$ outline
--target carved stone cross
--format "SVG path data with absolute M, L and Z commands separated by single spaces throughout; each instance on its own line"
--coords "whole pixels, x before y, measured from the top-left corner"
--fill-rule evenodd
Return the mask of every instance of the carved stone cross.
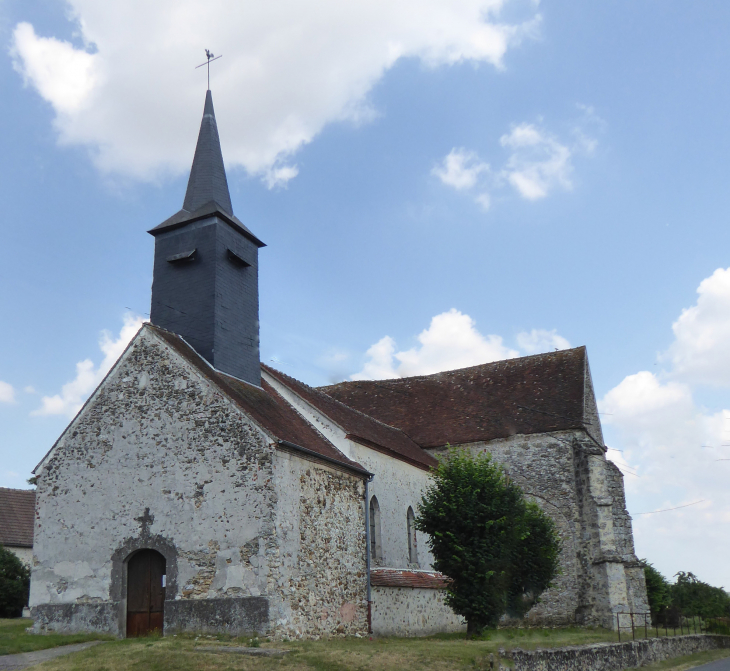
M 146 507 L 143 515 L 138 517 L 134 518 L 141 526 L 141 535 L 149 535 L 149 525 L 154 524 L 154 515 L 151 516 L 149 507 Z

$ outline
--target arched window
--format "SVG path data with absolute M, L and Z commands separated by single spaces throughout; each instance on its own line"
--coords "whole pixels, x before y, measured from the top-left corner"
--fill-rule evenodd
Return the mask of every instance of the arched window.
M 407 513 L 407 526 L 408 540 L 409 562 L 411 564 L 418 564 L 417 546 L 417 541 L 415 523 L 415 517 L 413 509 L 409 506 Z
M 380 518 L 380 508 L 376 497 L 372 496 L 369 504 L 370 538 L 370 547 L 371 559 L 375 562 L 379 564 L 382 560 L 381 527 Z

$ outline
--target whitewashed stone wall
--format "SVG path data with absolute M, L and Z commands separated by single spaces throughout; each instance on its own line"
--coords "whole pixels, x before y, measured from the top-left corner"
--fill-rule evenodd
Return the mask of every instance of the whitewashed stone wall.
M 27 566 L 31 566 L 32 560 L 33 552 L 32 548 L 8 546 L 3 546 L 8 550 L 14 554 Z
M 272 484 L 274 447 L 268 436 L 221 393 L 148 329 L 143 328 L 127 352 L 64 434 L 38 473 L 37 515 L 30 601 L 38 628 L 73 630 L 95 628 L 123 635 L 126 615 L 126 589 L 124 562 L 129 553 L 146 546 L 158 550 L 168 559 L 166 600 L 183 601 L 221 597 L 257 597 L 267 592 L 267 540 L 274 535 L 275 492 Z M 175 605 L 178 616 L 184 617 L 184 604 Z
M 126 560 L 135 549 L 150 548 L 161 552 L 168 560 L 164 632 L 186 631 L 262 632 L 276 636 L 311 636 L 366 632 L 364 511 L 362 479 L 279 450 L 273 438 L 146 326 L 135 340 L 46 459 L 38 473 L 37 514 L 30 602 L 37 629 L 68 631 L 93 630 L 123 635 L 126 622 Z
M 467 630 L 465 621 L 454 613 L 444 602 L 445 590 L 401 587 L 387 587 L 375 586 L 373 590 L 372 623 L 374 633 L 384 636 L 422 636 L 445 632 L 458 632 Z

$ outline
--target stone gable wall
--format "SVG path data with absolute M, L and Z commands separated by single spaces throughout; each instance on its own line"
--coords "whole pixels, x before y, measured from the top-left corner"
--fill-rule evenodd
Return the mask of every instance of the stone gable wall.
M 239 599 L 236 612 L 245 612 L 250 603 L 255 616 L 245 622 L 262 631 L 269 625 L 261 604 L 254 599 L 267 593 L 270 555 L 266 552 L 276 534 L 274 515 L 277 499 L 272 479 L 275 450 L 271 439 L 238 408 L 145 327 L 64 435 L 39 472 L 36 527 L 30 602 L 38 629 L 97 629 L 123 635 L 126 615 L 126 560 L 132 551 L 146 547 L 159 550 L 167 559 L 166 601 L 176 601 L 177 623 L 166 620 L 166 627 L 184 628 L 184 617 L 195 617 L 196 601 L 218 598 Z M 234 629 L 241 620 L 223 608 L 219 615 Z

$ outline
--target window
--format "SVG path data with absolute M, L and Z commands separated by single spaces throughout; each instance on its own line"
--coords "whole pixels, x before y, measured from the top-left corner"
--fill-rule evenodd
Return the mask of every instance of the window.
M 371 559 L 376 563 L 382 563 L 382 557 L 381 533 L 380 516 L 380 509 L 377 499 L 374 495 L 370 500 L 369 507 L 370 529 L 370 547 Z
M 408 540 L 409 562 L 408 563 L 418 565 L 417 546 L 417 541 L 415 523 L 415 517 L 413 509 L 409 506 L 407 513 L 407 526 Z

